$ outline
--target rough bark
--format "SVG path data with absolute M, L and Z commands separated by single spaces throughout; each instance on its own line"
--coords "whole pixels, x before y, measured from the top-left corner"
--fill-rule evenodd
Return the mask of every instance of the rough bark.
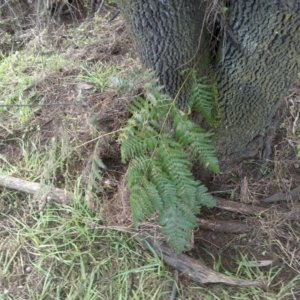
M 118 4 L 125 19 L 136 48 L 144 65 L 154 71 L 159 77 L 160 84 L 164 86 L 167 93 L 175 97 L 181 89 L 187 73 L 182 71 L 188 70 L 194 65 L 201 54 L 201 64 L 208 66 L 208 55 L 207 57 L 208 43 L 205 38 L 207 35 L 204 22 L 204 18 L 206 10 L 206 2 L 202 2 L 198 0 L 160 0 L 119 0 Z M 187 95 L 187 88 L 180 95 L 181 106 L 183 106 Z M 198 70 L 202 76 L 206 71 L 207 67 Z
M 220 43 L 220 50 L 213 65 L 219 92 L 219 110 L 221 114 L 215 142 L 216 148 L 221 161 L 225 164 L 235 159 L 254 155 L 262 146 L 266 130 L 270 124 L 282 98 L 296 78 L 299 70 L 300 26 L 300 1 L 292 0 L 247 0 L 229 0 L 229 11 L 223 24 L 223 37 Z M 197 70 L 200 75 L 209 73 L 209 68 L 207 52 L 210 39 L 206 31 L 206 18 L 209 12 L 209 1 L 189 0 L 120 0 L 119 5 L 128 25 L 137 49 L 145 66 L 154 70 L 159 78 L 160 82 L 173 97 L 178 93 L 186 77 L 181 71 L 192 67 L 200 59 Z M 188 93 L 188 88 L 181 96 L 179 105 L 183 103 Z
M 221 117 L 217 146 L 221 153 L 228 155 L 235 153 L 237 157 L 248 156 L 257 151 L 256 147 L 261 145 L 260 141 L 264 135 L 264 131 L 270 123 L 281 101 L 288 90 L 297 77 L 299 69 L 300 29 L 300 1 L 258 1 L 254 0 L 246 1 L 231 0 L 230 11 L 227 28 L 225 26 L 224 37 L 225 45 L 222 50 L 223 60 L 222 58 L 218 69 L 219 75 L 219 94 Z M 253 140 L 257 142 L 248 143 Z

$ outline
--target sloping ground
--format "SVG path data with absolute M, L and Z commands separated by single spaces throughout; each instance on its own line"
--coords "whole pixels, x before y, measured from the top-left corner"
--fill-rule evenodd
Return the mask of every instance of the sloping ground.
M 115 7 L 102 11 L 101 16 L 69 26 L 50 24 L 46 28 L 27 36 L 23 51 L 9 53 L 0 60 L 0 174 L 6 174 L 42 184 L 42 191 L 34 197 L 27 194 L 0 188 L 0 256 L 0 295 L 5 299 L 169 299 L 176 276 L 155 256 L 145 252 L 127 233 L 132 227 L 126 182 L 126 166 L 121 164 L 119 146 L 117 139 L 119 130 L 129 116 L 126 107 L 132 96 L 142 92 L 146 78 L 137 70 L 140 66 L 127 35 L 123 21 L 119 16 L 110 22 L 111 16 L 115 15 Z M 300 185 L 299 162 L 297 155 L 297 146 L 300 142 L 299 116 L 300 88 L 297 84 L 286 99 L 284 117 L 275 139 L 271 160 L 264 167 L 256 161 L 247 161 L 221 175 L 207 177 L 207 184 L 214 195 L 246 203 L 260 204 L 273 213 L 251 217 L 217 208 L 203 211 L 201 217 L 213 220 L 239 220 L 251 225 L 253 230 L 243 233 L 227 233 L 201 229 L 195 231 L 189 255 L 202 260 L 215 270 L 247 279 L 262 279 L 265 288 L 230 288 L 222 285 L 202 287 L 179 275 L 177 299 L 297 299 L 300 295 L 299 238 L 299 218 L 290 221 L 288 212 L 299 213 L 299 198 L 264 205 L 258 201 L 278 192 L 287 192 Z M 73 193 L 74 203 L 70 206 L 47 202 L 45 196 L 53 186 Z M 111 84 L 112 78 L 131 81 L 131 89 L 126 86 L 122 92 Z M 139 227 L 158 235 L 155 220 L 148 220 Z M 263 171 L 257 176 L 259 167 Z

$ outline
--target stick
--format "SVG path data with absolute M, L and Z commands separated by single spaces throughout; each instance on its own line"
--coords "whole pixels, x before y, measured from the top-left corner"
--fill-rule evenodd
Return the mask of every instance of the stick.
M 260 201 L 263 203 L 270 203 L 280 201 L 296 200 L 297 199 L 300 197 L 300 187 L 298 187 L 287 193 L 278 193 L 266 198 Z
M 172 288 L 172 292 L 170 298 L 170 300 L 176 300 L 177 291 L 178 277 L 178 272 L 179 271 L 175 270 L 174 275 L 175 278 L 174 279 L 173 287 Z
M 245 223 L 244 222 L 236 221 L 213 220 L 197 218 L 197 223 L 198 227 L 218 232 L 235 233 L 243 233 L 250 232 L 253 228 Z
M 36 183 L 27 181 L 21 179 L 6 175 L 0 175 L 0 186 L 7 188 L 16 190 L 28 193 L 34 195 L 48 193 L 47 200 L 59 202 L 63 204 L 70 204 L 72 198 L 71 193 L 70 193 L 65 190 L 64 190 L 57 188 L 52 188 L 47 186 L 43 187 L 40 183 Z M 45 191 L 42 190 L 44 189 Z
M 217 197 L 213 197 L 216 202 L 216 207 L 229 211 L 235 212 L 243 214 L 247 214 L 254 215 L 252 214 L 262 213 L 266 211 L 266 209 L 262 207 L 253 205 L 250 205 L 238 202 L 231 201 L 221 198 Z
M 99 14 L 101 10 L 104 3 L 104 0 L 102 0 L 96 12 L 97 13 Z
M 262 282 L 259 280 L 245 280 L 233 277 L 228 276 L 214 271 L 208 267 L 198 260 L 191 258 L 186 255 L 182 254 L 177 254 L 170 248 L 163 243 L 161 244 L 156 243 L 153 239 L 145 236 L 145 234 L 140 234 L 135 238 L 147 249 L 153 252 L 158 256 L 164 260 L 165 262 L 193 280 L 201 284 L 214 283 L 223 283 L 228 285 L 249 287 L 252 286 L 262 286 Z

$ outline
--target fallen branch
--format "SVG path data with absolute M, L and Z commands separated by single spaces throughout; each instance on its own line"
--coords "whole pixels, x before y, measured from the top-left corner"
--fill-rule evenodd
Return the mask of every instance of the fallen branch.
M 235 212 L 237 213 L 253 215 L 254 214 L 263 213 L 267 210 L 265 208 L 258 206 L 245 204 L 243 203 L 231 201 L 221 198 L 217 197 L 213 197 L 216 202 L 216 207 L 229 211 Z
M 197 223 L 198 227 L 218 232 L 235 233 L 244 233 L 249 232 L 254 229 L 253 228 L 244 222 L 236 221 L 215 220 L 197 218 Z
M 300 195 L 300 187 L 298 187 L 287 193 L 278 193 L 264 199 L 259 202 L 266 203 L 270 203 L 280 201 L 290 201 L 299 199 Z
M 34 195 L 40 195 L 41 198 L 47 193 L 47 201 L 55 201 L 64 204 L 70 204 L 72 198 L 71 193 L 61 189 L 47 186 L 43 186 L 42 184 L 38 183 L 31 182 L 14 177 L 6 175 L 0 175 L 0 186 L 11 189 L 16 190 Z
M 248 287 L 253 286 L 262 286 L 262 282 L 259 280 L 245 280 L 229 276 L 216 272 L 209 268 L 198 260 L 191 258 L 186 255 L 182 254 L 177 254 L 170 248 L 164 244 L 159 244 L 155 242 L 151 238 L 147 237 L 143 234 L 144 235 L 139 235 L 135 238 L 147 249 L 153 252 L 158 256 L 163 259 L 166 263 L 190 278 L 195 281 L 201 284 L 214 283 L 223 283 L 228 285 L 239 286 L 244 286 Z

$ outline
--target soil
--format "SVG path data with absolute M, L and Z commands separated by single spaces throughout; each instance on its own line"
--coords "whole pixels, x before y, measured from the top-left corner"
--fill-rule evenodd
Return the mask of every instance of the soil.
M 195 258 L 200 259 L 209 267 L 219 264 L 219 270 L 236 274 L 242 256 L 251 261 L 272 261 L 271 265 L 260 268 L 264 272 L 275 267 L 281 268 L 280 274 L 275 278 L 277 282 L 287 282 L 299 274 L 299 262 L 300 248 L 299 239 L 300 225 L 299 220 L 289 221 L 281 217 L 276 211 L 300 211 L 299 199 L 267 204 L 263 204 L 259 201 L 278 192 L 288 192 L 300 185 L 300 162 L 295 146 L 300 143 L 298 134 L 300 95 L 300 84 L 295 84 L 284 101 L 284 112 L 272 145 L 272 154 L 268 161 L 263 163 L 258 159 L 249 159 L 228 168 L 219 175 L 209 174 L 205 177 L 201 176 L 213 195 L 245 203 L 254 204 L 273 209 L 274 213 L 267 218 L 256 216 L 248 216 L 219 209 L 203 209 L 199 217 L 222 220 L 239 220 L 255 226 L 256 230 L 249 233 L 236 234 L 219 232 L 203 229 L 195 230 L 191 250 L 185 253 Z M 85 145 L 77 150 L 68 166 L 68 173 L 75 178 L 78 174 L 87 174 L 89 170 L 89 159 L 94 151 L 95 143 L 90 142 L 93 138 L 91 127 L 95 126 L 103 137 L 98 147 L 100 155 L 107 168 L 101 183 L 110 187 L 101 192 L 107 225 L 127 227 L 132 225 L 125 178 L 126 168 L 120 161 L 120 148 L 116 139 L 117 133 L 129 116 L 126 107 L 130 97 L 130 92 L 121 95 L 112 90 L 104 92 L 95 89 L 87 82 L 82 82 L 81 87 L 74 83 L 74 78 L 81 70 L 63 70 L 43 78 L 33 87 L 36 93 L 36 108 L 42 98 L 45 105 L 39 107 L 35 112 L 35 116 L 25 132 L 21 129 L 9 135 L 0 127 L 0 138 L 6 142 L 12 137 L 28 135 L 39 140 L 39 148 L 46 149 L 51 139 L 60 139 L 60 128 L 64 128 L 68 131 L 69 139 L 75 141 L 72 146 Z M 140 66 L 129 39 L 122 19 L 118 16 L 110 23 L 104 26 L 98 40 L 88 45 L 66 49 L 66 54 L 74 59 L 92 63 L 100 61 L 113 65 L 117 65 L 127 73 L 135 66 Z M 12 164 L 20 159 L 22 154 L 13 140 L 0 145 L 0 151 Z M 58 173 L 56 180 L 57 187 L 64 188 L 64 173 Z M 65 27 L 56 27 L 56 37 L 67 36 Z M 115 7 L 101 11 L 103 15 L 108 14 L 113 15 L 116 11 Z M 187 279 L 180 276 L 180 286 L 188 284 Z M 84 103 L 76 101 L 80 89 Z M 259 168 L 263 168 L 261 177 L 256 179 Z M 150 221 L 141 227 L 147 228 L 152 226 Z M 199 176 L 197 166 L 194 166 L 195 176 Z M 295 253 L 293 261 L 287 253 Z M 290 228 L 299 235 L 292 235 Z M 64 120 L 74 120 L 72 124 Z M 114 131 L 116 135 L 106 135 Z M 86 22 L 83 18 L 80 22 Z M 69 43 L 64 41 L 64 45 Z

